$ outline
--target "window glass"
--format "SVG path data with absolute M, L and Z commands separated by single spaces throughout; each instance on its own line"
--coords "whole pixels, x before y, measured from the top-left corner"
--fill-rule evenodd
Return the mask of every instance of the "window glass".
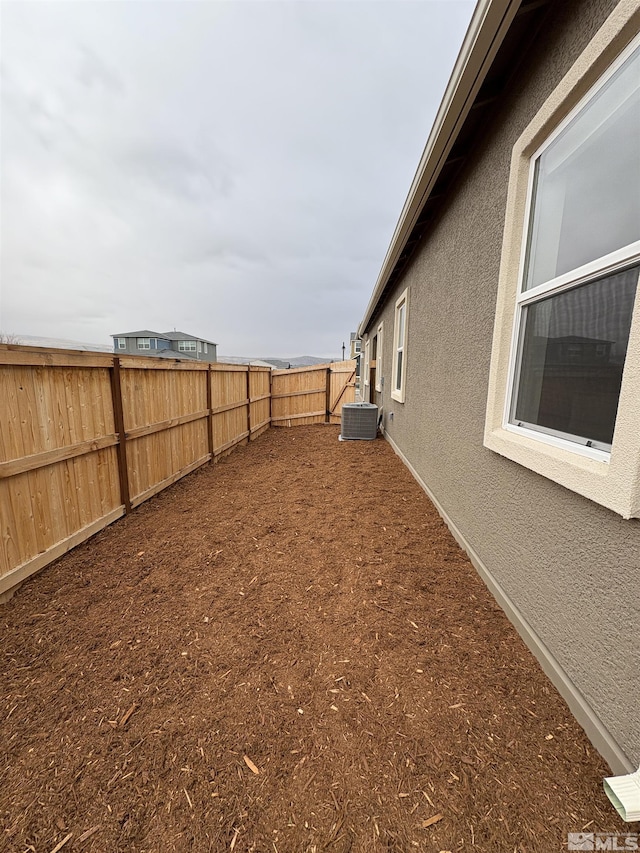
M 397 368 L 396 383 L 395 388 L 399 391 L 402 387 L 402 380 L 403 358 L 403 351 L 399 350 L 397 353 Z
M 401 391 L 402 387 L 403 355 L 405 331 L 405 313 L 406 303 L 402 302 L 397 309 L 396 354 L 396 364 L 395 391 Z
M 513 420 L 519 425 L 525 426 L 609 447 L 612 442 L 623 370 L 638 279 L 639 266 L 541 299 L 523 309 L 522 320 L 519 384 L 516 395 Z
M 398 313 L 398 347 L 404 347 L 404 336 L 405 314 L 405 304 L 404 302 L 399 306 Z
M 529 235 L 528 260 L 523 288 L 529 289 L 640 240 L 640 48 L 638 48 L 537 159 L 534 173 L 533 210 Z

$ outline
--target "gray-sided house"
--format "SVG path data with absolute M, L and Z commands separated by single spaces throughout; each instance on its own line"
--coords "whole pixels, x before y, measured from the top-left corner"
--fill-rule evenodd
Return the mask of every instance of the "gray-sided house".
M 383 433 L 430 496 L 497 599 L 614 772 L 629 773 L 640 764 L 640 228 L 640 5 L 637 0 L 522 0 L 481 0 L 477 7 L 358 332 L 363 341 L 365 398 L 383 407 Z
M 202 361 L 211 362 L 216 362 L 217 344 L 211 341 L 178 331 L 159 333 L 148 330 L 141 330 L 132 332 L 122 333 L 113 336 L 115 353 L 134 355 L 139 355 L 176 358 L 191 358 Z

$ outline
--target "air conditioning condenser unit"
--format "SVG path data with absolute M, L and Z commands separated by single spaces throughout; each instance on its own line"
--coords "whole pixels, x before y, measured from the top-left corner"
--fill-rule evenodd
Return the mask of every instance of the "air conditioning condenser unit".
M 371 403 L 345 403 L 342 407 L 340 440 L 372 440 L 376 438 L 378 426 L 378 406 Z

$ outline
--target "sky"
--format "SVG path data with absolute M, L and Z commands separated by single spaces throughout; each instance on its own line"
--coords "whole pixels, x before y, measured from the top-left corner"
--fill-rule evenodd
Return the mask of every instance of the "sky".
M 110 344 L 110 335 L 144 328 L 160 332 L 176 329 L 217 342 L 219 353 L 240 356 L 338 356 L 363 316 L 475 5 L 463 0 L 43 0 L 4 0 L 1 5 L 0 256 L 0 332 Z

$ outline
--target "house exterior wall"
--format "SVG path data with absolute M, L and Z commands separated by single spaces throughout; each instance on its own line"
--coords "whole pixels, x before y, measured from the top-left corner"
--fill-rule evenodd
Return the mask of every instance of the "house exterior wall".
M 485 578 L 614 771 L 623 772 L 639 765 L 640 761 L 640 520 L 628 520 L 483 447 L 483 439 L 498 280 L 512 148 L 521 133 L 617 4 L 611 0 L 571 0 L 553 5 L 543 29 L 512 82 L 450 198 L 382 310 L 373 319 L 367 331 L 370 338 L 384 320 L 383 391 L 374 400 L 383 406 L 385 433 L 433 497 Z M 404 404 L 390 398 L 395 300 L 405 288 L 409 288 L 406 357 L 406 396 Z
M 154 355 L 156 351 L 170 350 L 175 351 L 176 357 L 187 358 L 191 357 L 197 360 L 213 363 L 217 361 L 217 347 L 215 344 L 207 343 L 207 353 L 203 351 L 203 345 L 201 352 L 197 352 L 192 354 L 187 354 L 179 351 L 178 345 L 178 341 L 172 341 L 162 338 L 150 338 L 150 350 L 140 350 L 137 346 L 137 337 L 125 337 L 126 345 L 126 349 L 119 349 L 114 339 L 114 354 L 127 355 Z

